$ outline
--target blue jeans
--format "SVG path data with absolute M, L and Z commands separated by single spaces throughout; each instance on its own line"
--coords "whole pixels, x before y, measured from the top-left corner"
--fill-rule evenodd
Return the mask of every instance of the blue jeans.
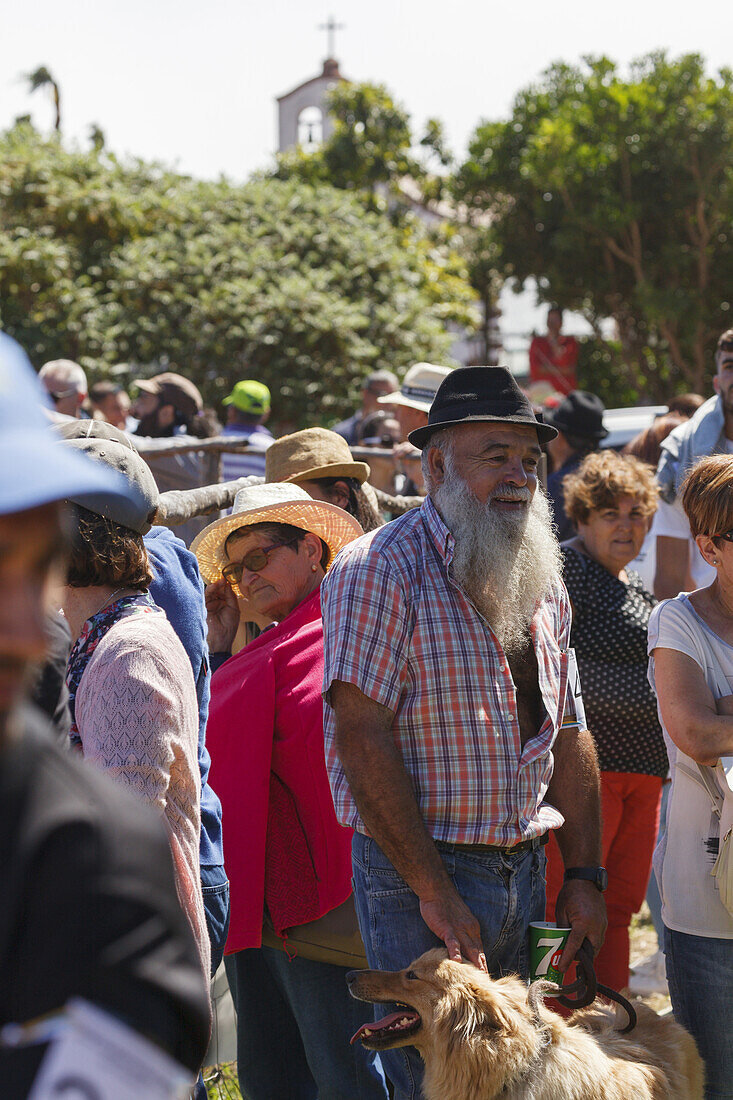
M 664 927 L 664 947 L 667 977 L 674 1016 L 694 1037 L 706 1069 L 705 1100 L 730 1100 L 733 1096 L 733 940 L 703 937 L 681 933 Z
M 213 978 L 222 960 L 228 932 L 230 907 L 229 902 L 229 885 L 223 866 L 201 866 L 200 873 L 205 916 L 211 951 L 211 977 Z M 192 1100 L 206 1100 L 207 1094 L 201 1073 L 193 1089 Z
M 239 1088 L 245 1100 L 387 1100 L 387 1090 L 378 1057 L 358 1045 L 350 1046 L 349 1040 L 363 1021 L 363 1006 L 349 996 L 345 980 L 346 968 L 296 957 L 290 960 L 283 950 L 265 947 L 243 950 L 227 956 L 224 963 L 237 1015 L 237 1049 Z
M 495 977 L 515 971 L 528 978 L 529 966 L 527 931 L 530 922 L 545 919 L 545 854 L 543 848 L 508 855 L 497 852 L 469 853 L 454 845 L 438 842 L 437 846 L 446 869 L 459 894 L 479 921 L 489 972 Z M 427 927 L 421 917 L 418 899 L 372 839 L 356 833 L 352 843 L 352 860 L 356 909 L 369 963 L 373 968 L 393 971 L 403 969 L 426 950 L 443 944 Z M 395 1087 L 395 1100 L 412 1100 L 420 1095 L 423 1067 L 416 1050 L 410 1047 L 381 1053 L 381 1058 L 387 1075 Z M 374 1019 L 384 1016 L 388 1010 L 382 1005 L 375 1008 Z
M 229 884 L 223 867 L 210 867 L 202 866 L 200 872 L 204 909 L 211 950 L 211 977 L 213 978 L 222 960 L 228 934 L 230 910 L 229 893 Z

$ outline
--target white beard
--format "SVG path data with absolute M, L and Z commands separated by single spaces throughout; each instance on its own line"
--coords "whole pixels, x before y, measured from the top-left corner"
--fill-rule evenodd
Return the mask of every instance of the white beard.
M 521 650 L 527 643 L 532 618 L 538 604 L 560 580 L 562 562 L 558 543 L 554 533 L 550 509 L 545 493 L 539 487 L 532 499 L 528 490 L 506 485 L 498 485 L 485 504 L 480 503 L 467 484 L 454 470 L 452 458 L 446 455 L 446 476 L 443 484 L 432 492 L 433 501 L 455 540 L 452 569 L 456 579 L 491 626 L 506 653 L 511 655 Z M 494 496 L 527 500 L 530 507 L 516 513 L 501 512 L 490 506 Z

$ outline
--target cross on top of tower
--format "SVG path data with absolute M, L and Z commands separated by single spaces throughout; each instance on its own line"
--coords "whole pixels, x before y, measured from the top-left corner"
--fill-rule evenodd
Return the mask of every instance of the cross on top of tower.
M 328 54 L 328 58 L 335 58 L 335 31 L 345 29 L 345 25 L 337 23 L 331 15 L 326 23 L 319 25 L 319 30 L 324 30 L 327 32 Z

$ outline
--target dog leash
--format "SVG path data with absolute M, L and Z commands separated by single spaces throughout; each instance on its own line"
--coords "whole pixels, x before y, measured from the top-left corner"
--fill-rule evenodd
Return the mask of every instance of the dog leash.
M 621 1006 L 628 1015 L 628 1025 L 620 1030 L 620 1034 L 627 1034 L 635 1028 L 637 1023 L 637 1015 L 631 1003 L 621 994 L 598 982 L 593 963 L 594 955 L 592 946 L 589 940 L 585 938 L 577 954 L 578 978 L 568 987 L 555 987 L 543 992 L 544 996 L 556 998 L 563 1007 L 574 1010 L 588 1006 L 594 1001 L 598 993 Z M 577 993 L 577 997 L 568 996 Z

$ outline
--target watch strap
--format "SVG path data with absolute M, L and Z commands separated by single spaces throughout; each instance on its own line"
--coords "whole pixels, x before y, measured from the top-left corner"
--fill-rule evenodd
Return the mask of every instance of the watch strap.
M 579 880 L 592 882 L 600 892 L 604 892 L 608 884 L 608 875 L 605 867 L 599 866 L 591 866 L 589 867 L 572 867 L 565 870 L 564 877 L 564 881 Z

